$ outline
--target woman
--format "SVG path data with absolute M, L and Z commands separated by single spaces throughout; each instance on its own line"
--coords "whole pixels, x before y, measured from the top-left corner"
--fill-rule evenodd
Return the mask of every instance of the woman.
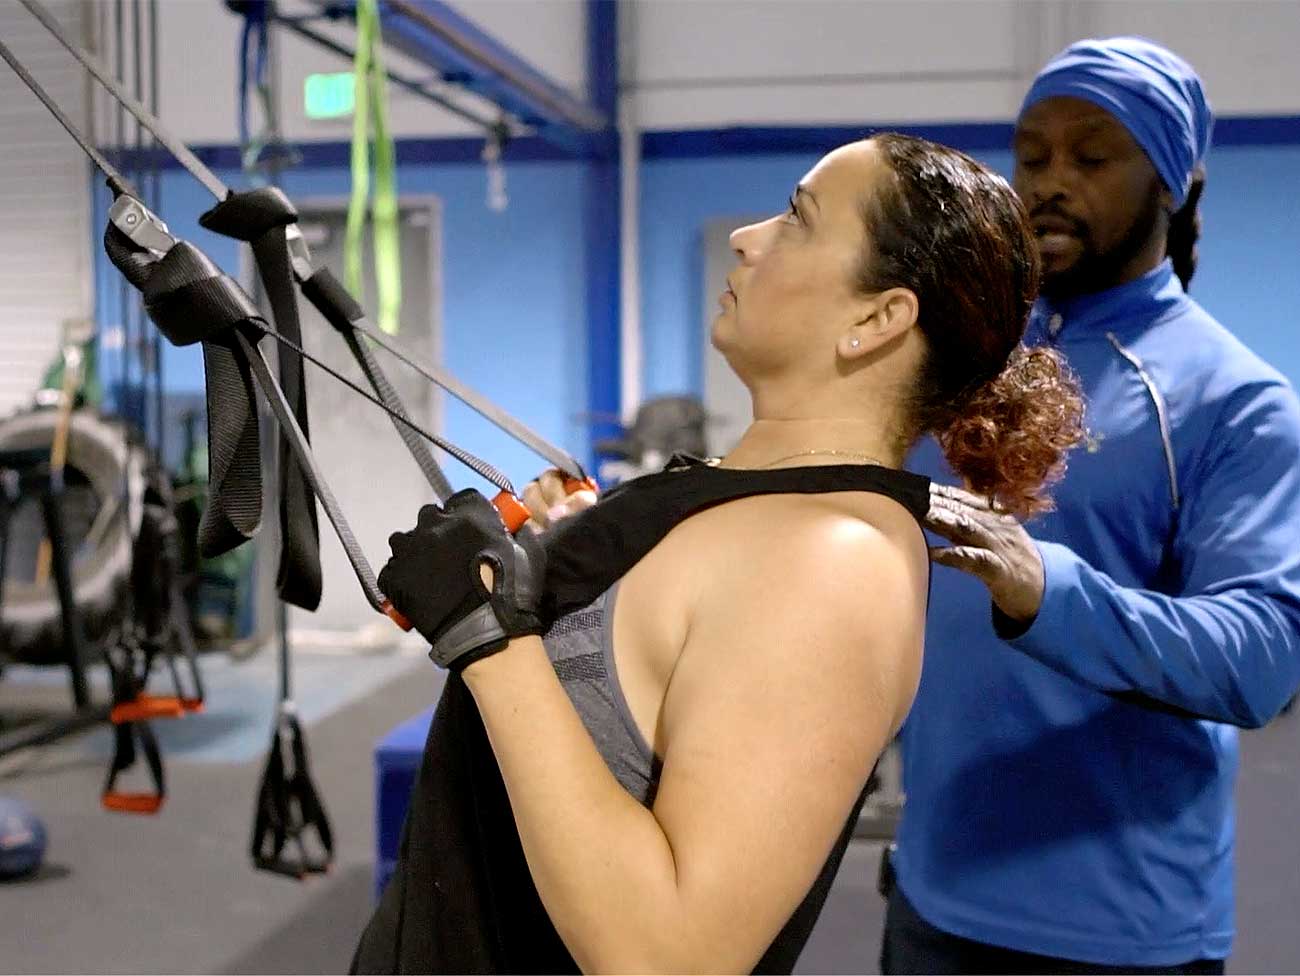
M 842 855 L 873 764 L 906 715 L 919 677 L 928 580 L 927 547 L 918 525 L 928 507 L 928 481 L 898 470 L 912 442 L 934 433 L 971 486 L 1020 516 L 1045 507 L 1043 489 L 1080 433 L 1081 403 L 1055 354 L 1018 347 L 1038 282 L 1038 257 L 1023 209 L 1004 181 L 961 153 L 920 140 L 886 134 L 829 153 L 799 184 L 786 213 L 733 234 L 737 261 L 712 337 L 752 393 L 755 422 L 719 466 L 684 461 L 623 486 L 547 535 L 545 549 L 530 532 L 512 541 L 484 499 L 471 491 L 423 511 L 414 532 L 397 535 L 379 585 L 433 644 L 432 658 L 453 670 L 434 723 L 406 829 L 401 863 L 353 962 L 361 970 L 789 971 L 808 936 Z

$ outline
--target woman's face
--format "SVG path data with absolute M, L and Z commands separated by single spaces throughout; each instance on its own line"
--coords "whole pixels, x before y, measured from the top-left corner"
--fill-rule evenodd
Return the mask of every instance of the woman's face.
M 744 382 L 810 365 L 815 376 L 821 368 L 835 369 L 836 341 L 850 326 L 866 317 L 871 299 L 857 292 L 855 281 L 866 243 L 862 209 L 872 190 L 879 163 L 871 142 L 859 142 L 837 149 L 822 159 L 799 183 L 785 213 L 734 231 L 730 241 L 739 263 L 728 277 L 729 290 L 720 297 L 721 312 L 713 324 L 712 340 Z

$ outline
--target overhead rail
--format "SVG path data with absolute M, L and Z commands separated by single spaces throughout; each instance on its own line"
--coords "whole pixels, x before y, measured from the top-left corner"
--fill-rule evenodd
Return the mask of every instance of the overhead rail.
M 495 104 L 510 119 L 536 133 L 539 137 L 577 156 L 603 156 L 613 152 L 614 128 L 610 114 L 570 93 L 514 51 L 440 0 L 384 0 L 378 5 L 385 44 L 435 71 L 445 84 L 471 92 Z M 316 18 L 276 16 L 277 21 L 297 34 L 346 56 L 347 48 L 311 26 Z M 321 19 L 355 19 L 357 4 L 352 0 L 316 0 Z M 389 75 L 396 84 L 446 106 L 447 96 L 414 79 Z M 479 114 L 456 104 L 448 110 L 488 129 L 499 122 L 484 120 Z

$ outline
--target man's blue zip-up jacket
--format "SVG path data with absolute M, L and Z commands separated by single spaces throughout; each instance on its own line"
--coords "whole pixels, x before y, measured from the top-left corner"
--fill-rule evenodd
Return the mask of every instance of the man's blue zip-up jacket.
M 1068 473 L 1054 491 L 1057 510 L 1027 525 L 1042 553 L 1047 583 L 1041 611 L 1027 631 L 1014 636 L 992 615 L 987 590 L 973 577 L 935 567 L 921 688 L 903 733 L 905 806 L 895 862 L 900 889 L 925 919 L 952 934 L 1025 951 L 1106 964 L 1157 965 L 1228 956 L 1233 938 L 1233 787 L 1237 769 L 1237 727 L 1258 727 L 1274 716 L 1300 684 L 1300 408 L 1291 386 L 1189 298 L 1166 262 L 1142 278 L 1108 291 L 1035 308 L 1026 341 L 1057 346 L 1081 380 L 1087 398 L 1089 441 L 1071 455 Z M 910 465 L 938 481 L 957 482 L 929 441 Z

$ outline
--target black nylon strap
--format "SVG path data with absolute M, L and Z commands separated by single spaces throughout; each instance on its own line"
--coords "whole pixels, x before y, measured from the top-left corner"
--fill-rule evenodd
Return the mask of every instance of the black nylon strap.
M 270 229 L 296 223 L 298 214 L 292 203 L 279 188 L 269 186 L 242 192 L 230 192 L 225 199 L 199 217 L 200 225 L 218 234 L 251 243 L 263 236 Z
M 202 514 L 198 531 L 199 552 L 205 559 L 219 556 L 253 537 L 261 523 L 262 485 L 259 430 L 251 371 L 242 351 L 228 339 L 203 343 L 209 454 L 208 502 Z
M 319 607 L 322 591 L 322 575 L 319 553 L 319 530 L 315 498 L 282 431 L 279 442 L 281 552 L 277 578 L 277 590 L 282 600 L 310 611 Z M 278 226 L 266 232 L 251 245 L 279 333 L 300 345 L 302 338 L 285 228 Z M 278 375 L 281 386 L 305 437 L 310 441 L 306 382 L 303 360 L 285 345 L 278 345 Z
M 341 335 L 379 398 L 391 413 L 409 419 L 403 404 L 362 337 L 354 327 L 354 323 L 364 318 L 364 310 L 327 268 L 321 268 L 301 284 L 302 292 Z M 425 441 L 407 426 L 392 418 L 397 431 L 440 501 L 448 500 L 454 490 L 434 458 Z
M 257 868 L 297 878 L 327 870 L 332 862 L 334 847 L 331 825 L 310 776 L 305 740 L 300 724 L 292 713 L 282 712 L 277 718 L 267 762 L 259 789 L 255 818 L 250 844 L 252 860 Z M 310 829 L 315 832 L 322 854 L 318 856 L 308 850 L 307 834 Z M 291 843 L 298 848 L 298 858 L 287 856 L 286 847 Z M 287 747 L 292 760 L 292 771 L 284 753 Z
M 264 187 L 248 192 L 234 193 L 199 218 L 201 225 L 224 235 L 250 243 L 258 271 L 279 333 L 300 346 L 302 337 L 285 228 L 297 221 L 297 210 L 277 187 Z M 314 497 L 283 431 L 278 441 L 281 549 L 276 588 L 282 600 L 310 611 L 318 608 L 323 588 L 319 554 L 319 528 Z M 304 437 L 310 439 L 306 385 L 303 361 L 290 348 L 278 346 L 278 379 Z
M 304 294 L 335 328 L 345 333 L 351 331 L 351 324 L 364 316 L 364 311 L 342 284 L 332 274 L 327 268 L 320 268 L 309 278 L 302 282 L 301 287 Z
M 255 308 L 237 283 L 221 272 L 200 250 L 180 240 L 160 259 L 141 249 L 110 223 L 104 234 L 105 249 L 112 262 L 144 296 L 147 312 L 171 342 L 182 345 L 201 340 L 204 362 L 209 454 L 209 493 L 198 531 L 198 550 L 205 559 L 219 556 L 251 538 L 260 526 L 262 495 L 260 443 L 252 377 L 243 351 L 235 344 L 232 329 L 243 326 L 266 329 Z M 170 298 L 172 290 L 184 290 L 191 305 L 185 305 Z
M 114 752 L 102 792 L 105 797 L 114 793 L 119 775 L 135 766 L 137 759 L 137 740 L 154 785 L 154 795 L 161 801 L 165 796 L 165 776 L 159 747 L 150 723 L 143 721 L 117 722 L 114 726 Z M 114 706 L 133 702 L 143 693 L 151 667 L 152 659 L 146 655 L 142 673 L 137 674 L 135 657 L 129 650 L 121 660 L 116 660 L 109 654 L 105 653 L 105 662 L 108 666 Z
M 119 775 L 134 766 L 137 760 L 136 743 L 137 737 L 155 788 L 155 795 L 161 799 L 165 797 L 165 776 L 161 756 L 156 737 L 149 722 L 122 722 L 115 726 L 115 751 L 103 791 L 105 795 L 113 793 Z
M 174 345 L 184 346 L 216 337 L 233 323 L 257 317 L 257 310 L 240 288 L 228 277 L 220 273 L 216 276 L 188 283 L 154 296 L 145 295 L 146 310 L 167 339 Z
M 395 428 L 440 501 L 450 498 L 454 490 L 434 458 L 425 440 L 418 435 L 408 426 L 400 422 L 394 414 L 410 420 L 403 404 L 363 339 L 352 329 L 342 332 L 344 340 L 381 401 L 388 407 Z

